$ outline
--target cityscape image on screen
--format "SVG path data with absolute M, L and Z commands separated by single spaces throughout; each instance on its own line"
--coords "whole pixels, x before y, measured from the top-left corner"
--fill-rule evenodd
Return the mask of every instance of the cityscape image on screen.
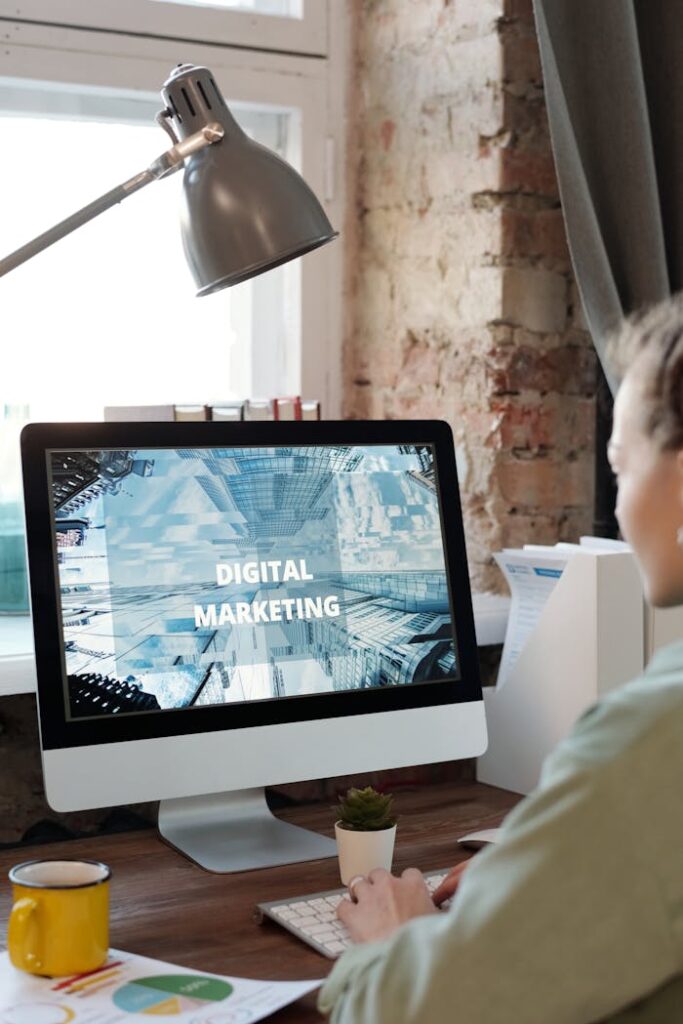
M 49 462 L 69 718 L 161 711 L 458 679 L 459 673 L 446 570 L 433 446 L 374 444 L 220 448 L 50 451 Z

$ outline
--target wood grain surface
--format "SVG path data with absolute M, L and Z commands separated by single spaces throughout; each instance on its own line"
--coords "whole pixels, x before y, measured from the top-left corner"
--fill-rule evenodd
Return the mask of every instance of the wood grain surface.
M 162 842 L 153 830 L 1 851 L 0 856 L 0 940 L 4 948 L 11 893 L 6 873 L 13 864 L 35 858 L 88 858 L 101 860 L 112 866 L 110 942 L 113 947 L 205 971 L 253 978 L 292 979 L 321 978 L 329 972 L 331 963 L 273 923 L 256 924 L 253 909 L 258 901 L 285 898 L 340 887 L 336 858 L 230 875 L 211 874 L 190 862 Z M 470 831 L 496 826 L 520 798 L 514 794 L 476 783 L 440 785 L 395 795 L 395 805 L 399 818 L 394 873 L 413 865 L 425 870 L 453 865 L 470 855 L 455 843 L 458 836 Z M 283 819 L 333 836 L 333 809 L 317 805 L 277 812 Z M 322 1019 L 315 1008 L 315 992 L 275 1015 L 278 1024 L 308 1024 Z

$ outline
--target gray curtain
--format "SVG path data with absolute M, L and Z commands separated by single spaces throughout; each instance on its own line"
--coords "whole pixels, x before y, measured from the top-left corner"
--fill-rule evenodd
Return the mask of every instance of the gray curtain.
M 602 362 L 606 336 L 625 313 L 659 300 L 683 287 L 683 0 L 534 0 L 553 150 L 574 270 L 591 334 Z M 604 367 L 612 390 L 616 383 Z

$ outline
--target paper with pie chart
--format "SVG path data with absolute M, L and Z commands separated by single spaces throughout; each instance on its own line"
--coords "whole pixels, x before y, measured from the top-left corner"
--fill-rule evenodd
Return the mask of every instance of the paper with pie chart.
M 85 975 L 52 979 L 34 977 L 13 968 L 6 953 L 0 954 L 0 1024 L 131 1024 L 135 1022 L 179 1024 L 253 1024 L 319 986 L 321 981 L 288 982 L 266 981 L 218 976 L 111 949 L 105 966 Z

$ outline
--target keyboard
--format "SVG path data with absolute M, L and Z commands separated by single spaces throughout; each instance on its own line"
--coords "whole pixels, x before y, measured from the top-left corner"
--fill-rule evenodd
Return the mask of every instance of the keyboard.
M 260 924 L 268 917 L 323 955 L 334 960 L 353 943 L 348 932 L 336 915 L 336 909 L 339 902 L 349 896 L 347 887 L 283 900 L 259 903 L 256 908 L 256 917 Z M 446 876 L 449 869 L 440 869 L 423 873 L 430 894 L 434 892 Z M 442 910 L 447 910 L 450 900 L 440 906 Z

